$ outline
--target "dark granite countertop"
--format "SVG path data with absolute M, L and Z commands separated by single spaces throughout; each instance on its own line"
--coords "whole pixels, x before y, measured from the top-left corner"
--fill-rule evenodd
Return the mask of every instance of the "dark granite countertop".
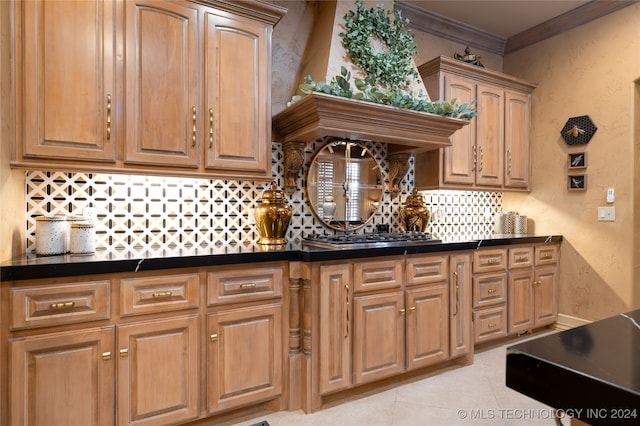
M 509 347 L 507 353 L 506 383 L 508 387 L 592 425 L 605 424 L 640 424 L 640 309 L 586 325 L 534 339 Z
M 304 245 L 300 243 L 289 243 L 285 245 L 271 246 L 248 243 L 244 244 L 232 244 L 203 247 L 144 249 L 134 249 L 118 251 L 99 251 L 91 255 L 78 255 L 38 256 L 34 254 L 26 254 L 0 264 L 0 281 L 9 281 L 95 274 L 143 271 L 221 265 L 276 261 L 305 261 L 310 262 L 383 256 L 478 249 L 482 247 L 539 243 L 556 243 L 562 240 L 562 236 L 506 235 L 494 235 L 490 238 L 451 242 L 428 242 L 424 244 L 389 247 L 357 248 L 348 247 L 336 249 L 322 248 Z

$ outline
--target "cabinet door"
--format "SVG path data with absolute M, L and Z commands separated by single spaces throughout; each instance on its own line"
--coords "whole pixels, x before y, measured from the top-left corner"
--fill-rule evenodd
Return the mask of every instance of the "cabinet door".
M 320 379 L 320 393 L 322 394 L 342 389 L 351 385 L 351 337 L 353 333 L 351 323 L 351 311 L 350 300 L 352 288 L 350 285 L 351 269 L 349 265 L 326 265 L 320 267 L 319 291 L 320 291 L 319 327 Z
M 505 187 L 529 189 L 530 171 L 530 96 L 525 94 L 506 92 L 505 101 L 506 114 L 505 119 L 505 146 L 506 150 L 505 167 Z
M 52 334 L 16 340 L 10 343 L 11 358 L 10 409 L 11 424 L 16 426 L 20 425 L 45 426 L 54 425 L 83 426 L 114 425 L 114 356 L 111 352 L 114 346 L 114 328 L 102 328 Z
M 208 387 L 209 393 L 208 408 L 209 414 L 224 410 L 266 400 L 280 395 L 282 391 L 283 358 L 282 341 L 282 304 L 277 304 L 235 309 L 211 314 L 208 319 L 209 348 L 208 353 Z
M 514 270 L 509 272 L 508 294 L 508 329 L 510 334 L 521 332 L 533 328 L 534 324 L 534 274 L 532 269 L 522 269 L 520 270 Z
M 394 375 L 404 371 L 405 337 L 405 316 L 403 291 L 391 293 L 354 297 L 354 329 L 353 358 L 354 380 L 356 384 L 360 384 Z
M 114 52 L 115 46 L 115 2 L 110 0 L 98 1 L 26 1 L 20 3 L 24 13 L 22 32 L 24 67 L 23 81 L 24 99 L 23 119 L 24 139 L 22 147 L 22 157 L 33 157 L 80 160 L 115 161 L 115 123 L 112 119 L 115 108 Z
M 534 303 L 535 325 L 536 327 L 553 323 L 557 320 L 558 312 L 557 287 L 556 284 L 556 272 L 557 270 L 555 265 L 550 265 L 537 268 L 535 272 Z
M 176 317 L 154 321 L 135 323 L 118 327 L 119 359 L 117 377 L 118 407 L 118 424 L 155 425 L 174 424 L 192 419 L 198 416 L 200 383 L 199 364 L 199 315 Z
M 226 171 L 267 177 L 271 176 L 271 125 L 270 102 L 268 94 L 270 90 L 271 60 L 268 49 L 271 30 L 269 25 L 240 17 L 234 17 L 225 12 L 206 11 L 204 35 L 206 122 L 206 167 Z
M 500 187 L 503 185 L 504 159 L 504 92 L 501 88 L 482 84 L 477 84 L 477 107 L 480 114 L 475 118 L 477 127 L 476 138 L 477 147 L 476 172 L 476 184 L 481 185 Z
M 456 131 L 450 138 L 452 145 L 443 149 L 443 183 L 465 184 L 472 185 L 475 183 L 475 174 L 476 160 L 475 156 L 476 142 L 476 123 L 477 119 L 472 119 L 468 125 Z M 469 103 L 476 99 L 476 84 L 470 81 L 454 76 L 445 75 L 445 99 L 450 100 L 456 98 L 460 104 L 465 103 Z
M 197 5 L 184 2 L 175 2 L 152 0 L 139 0 L 125 3 L 126 43 L 125 73 L 126 97 L 125 162 L 130 163 L 178 167 L 196 167 L 198 163 L 197 126 L 202 117 L 202 111 L 198 111 L 198 12 Z
M 449 304 L 448 283 L 444 283 L 406 292 L 406 346 L 407 370 L 423 367 L 447 360 L 449 356 Z
M 450 356 L 455 357 L 468 354 L 472 347 L 472 293 L 471 262 L 470 255 L 463 254 L 450 256 L 450 310 L 451 314 L 450 327 Z

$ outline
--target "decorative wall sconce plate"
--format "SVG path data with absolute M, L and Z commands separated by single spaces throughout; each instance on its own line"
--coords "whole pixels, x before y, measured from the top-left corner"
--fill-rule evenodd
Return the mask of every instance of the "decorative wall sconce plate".
M 587 144 L 598 129 L 589 116 L 585 115 L 583 116 L 573 117 L 569 118 L 560 133 L 563 138 L 568 145 L 572 145 Z

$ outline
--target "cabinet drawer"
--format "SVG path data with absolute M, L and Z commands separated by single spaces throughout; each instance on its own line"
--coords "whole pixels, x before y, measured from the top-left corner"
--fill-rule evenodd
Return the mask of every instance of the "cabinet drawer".
M 478 343 L 491 340 L 497 338 L 507 336 L 507 315 L 505 306 L 500 307 L 490 308 L 478 310 L 473 312 L 474 332 L 474 342 Z
M 406 263 L 407 285 L 414 285 L 434 283 L 440 283 L 448 280 L 448 256 L 420 256 L 418 257 L 408 257 Z
M 110 301 L 111 293 L 109 280 L 82 282 L 33 287 L 11 288 L 10 293 L 11 319 L 11 328 L 15 330 L 105 319 L 110 319 Z
M 367 291 L 400 287 L 402 283 L 403 268 L 401 259 L 396 259 L 392 260 L 384 260 L 360 262 L 354 263 L 354 292 Z
M 485 274 L 473 277 L 473 308 L 478 308 L 505 303 L 506 299 L 506 273 L 498 273 L 494 274 Z
M 221 303 L 240 302 L 263 299 L 282 296 L 282 289 L 284 272 L 282 265 L 275 266 L 251 267 L 251 269 L 223 268 L 210 271 L 207 275 L 207 303 L 210 305 Z
M 507 266 L 507 258 L 506 249 L 486 249 L 482 250 L 478 250 L 474 252 L 473 267 L 473 273 L 493 272 L 503 270 L 505 270 Z
M 197 308 L 199 304 L 198 294 L 200 281 L 197 273 L 191 274 L 181 274 L 157 277 L 129 278 L 121 280 L 121 315 L 126 316 L 157 312 L 162 312 L 193 308 Z
M 545 245 L 543 246 L 535 246 L 535 264 L 536 266 L 540 265 L 553 264 L 557 263 L 558 259 L 558 245 Z
M 522 268 L 529 267 L 533 266 L 534 262 L 534 252 L 533 247 L 521 247 L 519 248 L 510 248 L 508 251 L 508 263 L 509 269 Z

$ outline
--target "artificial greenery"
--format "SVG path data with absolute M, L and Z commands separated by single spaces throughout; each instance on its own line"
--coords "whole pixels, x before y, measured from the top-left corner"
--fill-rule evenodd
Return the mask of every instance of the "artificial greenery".
M 413 34 L 405 27 L 409 24 L 409 20 L 403 20 L 400 10 L 396 9 L 392 12 L 384 9 L 382 5 L 378 5 L 377 8 L 366 8 L 361 0 L 357 0 L 356 5 L 356 11 L 351 10 L 344 16 L 345 26 L 345 31 L 340 33 L 344 46 L 349 53 L 352 60 L 358 66 L 374 81 L 391 90 L 402 89 L 410 84 L 410 76 L 419 80 L 419 76 L 412 63 L 412 58 L 416 50 Z M 383 47 L 375 49 L 372 45 L 376 38 Z
M 407 89 L 411 78 L 420 78 L 413 66 L 412 57 L 416 50 L 413 35 L 406 27 L 409 23 L 409 19 L 403 20 L 399 10 L 392 12 L 385 11 L 381 5 L 367 10 L 361 0 L 356 0 L 356 11 L 349 11 L 344 17 L 346 30 L 340 33 L 343 43 L 353 62 L 361 68 L 366 75 L 365 79 L 354 79 L 357 92 L 352 89 L 350 72 L 343 66 L 340 75 L 335 76 L 328 82 L 316 82 L 308 75 L 300 86 L 300 91 L 306 94 L 317 92 L 434 114 L 468 120 L 478 114 L 471 104 L 457 105 L 457 99 L 432 101 L 421 92 L 416 95 Z M 374 37 L 385 43 L 385 48 L 375 52 L 370 43 Z M 288 106 L 300 99 L 296 94 L 288 104 Z M 389 19 L 393 15 L 395 20 Z

